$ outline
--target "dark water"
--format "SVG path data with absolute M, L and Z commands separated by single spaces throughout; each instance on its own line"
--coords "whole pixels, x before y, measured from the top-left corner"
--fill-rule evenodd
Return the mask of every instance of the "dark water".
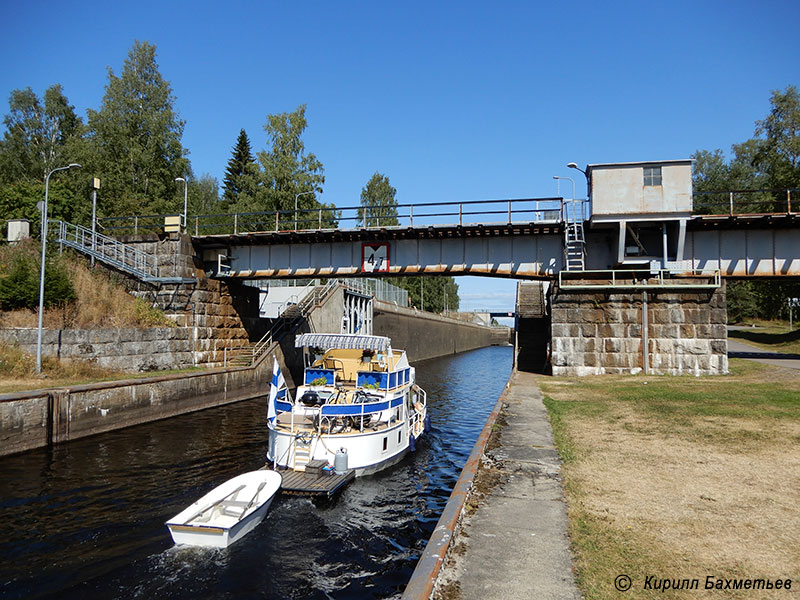
M 386 598 L 403 590 L 432 531 L 474 443 L 509 374 L 512 356 L 510 347 L 493 347 L 417 364 L 417 380 L 427 391 L 433 428 L 410 457 L 383 473 L 355 480 L 335 501 L 317 505 L 304 498 L 278 495 L 262 525 L 228 549 L 200 549 L 174 546 L 164 522 L 210 489 L 238 473 L 259 468 L 265 463 L 265 399 L 252 400 L 79 440 L 59 447 L 0 459 L 0 598 Z

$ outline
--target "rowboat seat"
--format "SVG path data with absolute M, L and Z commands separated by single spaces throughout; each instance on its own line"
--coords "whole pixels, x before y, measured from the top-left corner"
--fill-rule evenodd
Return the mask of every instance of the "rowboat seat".
M 220 513 L 227 516 L 240 517 L 244 514 L 245 510 L 250 506 L 251 502 L 228 500 L 224 500 L 216 505 L 219 509 Z

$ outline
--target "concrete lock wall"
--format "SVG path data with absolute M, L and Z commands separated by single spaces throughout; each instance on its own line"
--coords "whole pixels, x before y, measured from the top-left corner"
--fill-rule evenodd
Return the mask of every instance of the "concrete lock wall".
M 406 350 L 409 361 L 414 362 L 431 358 L 453 354 L 483 347 L 498 343 L 501 338 L 493 338 L 492 328 L 477 325 L 382 302 L 375 301 L 374 308 L 373 331 L 375 335 L 387 336 L 391 338 L 393 347 Z
M 644 368 L 643 292 L 613 293 L 609 290 L 594 293 L 576 292 L 561 289 L 554 292 L 551 298 L 552 314 L 552 348 L 551 361 L 553 375 L 587 375 L 609 373 L 640 373 Z M 649 373 L 676 375 L 715 375 L 728 373 L 725 286 L 715 290 L 648 291 L 647 306 L 647 354 Z
M 28 450 L 121 428 L 268 394 L 273 364 L 271 353 L 254 368 L 222 369 L 206 372 L 74 386 L 70 388 L 34 391 L 0 395 L 0 456 Z M 286 373 L 281 351 L 279 347 L 274 352 Z M 287 376 L 287 385 L 292 386 L 292 379 Z

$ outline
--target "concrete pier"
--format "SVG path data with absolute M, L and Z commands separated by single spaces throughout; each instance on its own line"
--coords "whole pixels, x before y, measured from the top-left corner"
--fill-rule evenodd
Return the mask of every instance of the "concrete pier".
M 560 460 L 553 445 L 552 431 L 534 375 L 516 371 L 500 401 L 500 409 L 493 412 L 484 429 L 429 544 L 421 558 L 403 597 L 409 599 L 435 598 L 490 599 L 579 599 L 580 595 L 574 582 L 572 560 L 567 533 L 567 515 L 561 487 Z M 473 457 L 482 456 L 479 469 Z M 461 491 L 467 485 L 470 489 L 466 495 Z M 457 510 L 460 518 L 452 518 Z

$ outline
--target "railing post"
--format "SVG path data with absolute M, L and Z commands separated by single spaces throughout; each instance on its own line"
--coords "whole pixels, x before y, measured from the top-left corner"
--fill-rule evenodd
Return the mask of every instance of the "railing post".
M 234 214 L 234 235 L 237 235 L 238 233 L 238 213 Z
M 275 217 L 275 231 L 277 232 L 279 229 L 279 211 L 276 210 Z
M 322 229 L 321 220 L 322 222 L 322 209 L 320 206 L 319 210 L 319 214 L 318 229 Z
M 791 189 L 787 189 L 787 214 L 791 214 Z
M 413 205 L 410 205 L 410 226 L 413 227 Z
M 138 216 L 135 216 L 134 219 L 134 235 L 138 235 Z
M 463 204 L 459 203 L 459 224 L 461 227 L 462 223 L 462 205 Z
M 198 236 L 199 234 L 199 218 L 197 215 L 195 218 L 195 236 Z
M 508 205 L 508 224 L 511 224 L 512 220 L 512 204 L 511 200 L 509 200 Z
M 733 191 L 729 192 L 729 200 L 730 212 L 730 216 L 733 216 L 734 212 L 734 195 Z

